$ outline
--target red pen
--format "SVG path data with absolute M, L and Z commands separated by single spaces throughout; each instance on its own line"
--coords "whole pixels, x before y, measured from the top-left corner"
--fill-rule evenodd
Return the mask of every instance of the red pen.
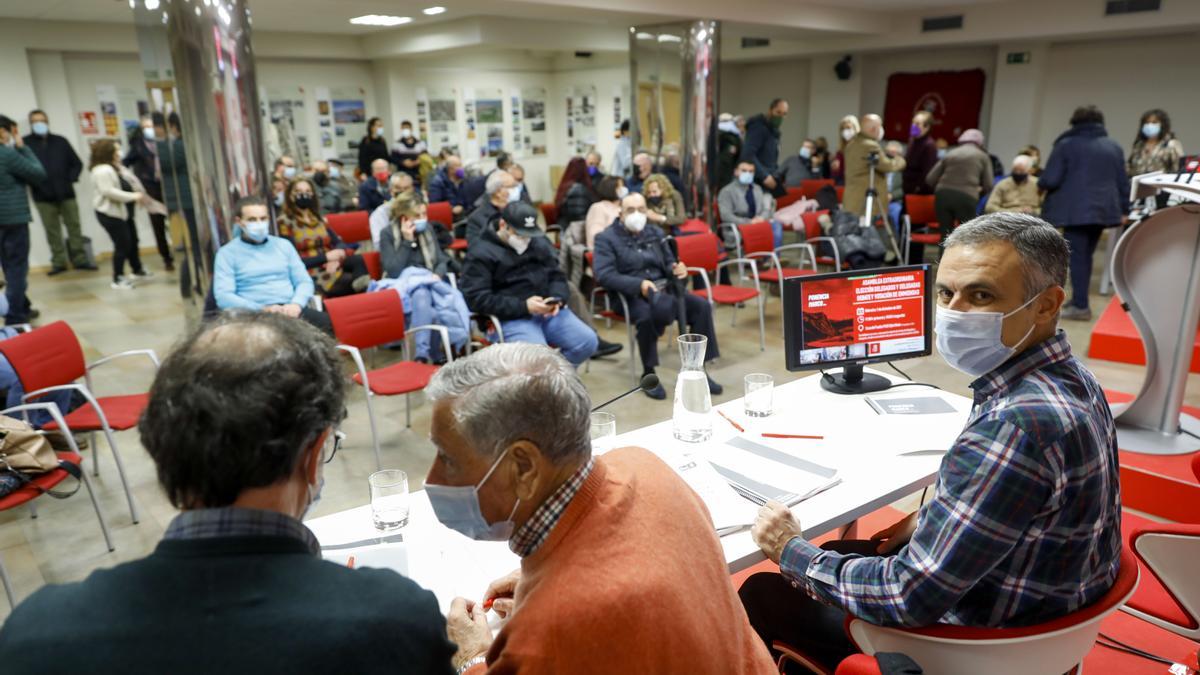
M 825 436 L 813 435 L 803 435 L 774 433 L 767 433 L 765 432 L 760 435 L 765 438 L 788 439 L 800 439 L 823 440 Z
M 483 601 L 482 606 L 485 612 L 486 611 L 490 610 L 494 604 L 495 598 L 488 598 Z
M 744 433 L 745 429 L 739 424 L 727 416 L 721 411 L 717 410 L 716 412 L 723 418 L 728 422 L 739 432 Z

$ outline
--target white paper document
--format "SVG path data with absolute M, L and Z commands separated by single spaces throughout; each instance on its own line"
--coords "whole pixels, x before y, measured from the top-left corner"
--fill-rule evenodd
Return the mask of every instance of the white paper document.
M 354 568 L 366 567 L 392 570 L 404 576 L 408 576 L 409 570 L 407 548 L 404 543 L 384 543 L 367 545 L 355 548 L 330 550 L 322 552 L 322 557 L 326 560 L 343 565 L 347 565 L 350 557 L 354 556 Z
M 664 458 L 702 500 L 708 508 L 715 529 L 719 535 L 739 530 L 751 526 L 757 515 L 758 507 L 740 496 L 714 469 L 710 463 L 698 455 L 687 454 Z
M 836 470 L 771 447 L 736 436 L 725 444 L 706 448 L 704 452 L 717 474 L 726 480 L 740 495 L 757 504 L 773 500 L 792 506 L 841 482 Z

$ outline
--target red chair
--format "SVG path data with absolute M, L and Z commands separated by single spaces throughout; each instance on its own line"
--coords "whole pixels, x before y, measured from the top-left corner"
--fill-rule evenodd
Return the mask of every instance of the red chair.
M 765 221 L 737 225 L 728 228 L 734 239 L 738 257 L 754 260 L 761 258 L 766 267 L 758 269 L 759 281 L 779 284 L 780 298 L 783 298 L 783 279 L 814 274 L 818 272 L 815 250 L 810 243 L 795 243 L 773 248 L 774 237 L 770 222 Z M 793 267 L 783 267 L 780 256 L 780 252 L 797 250 L 807 254 L 812 267 L 808 269 Z
M 804 198 L 803 190 L 799 187 L 787 187 L 785 195 L 778 198 L 777 203 L 777 208 L 781 209 L 798 201 L 802 198 Z
M 87 491 L 97 517 L 109 553 L 115 550 L 107 525 L 87 474 L 82 468 L 82 459 L 75 441 L 56 404 L 50 403 L 32 403 L 12 407 L 0 412 L 3 415 L 13 416 L 19 412 L 27 416 L 29 411 L 42 410 L 50 414 L 54 419 L 58 428 L 62 429 L 72 451 L 56 452 L 59 464 L 65 463 L 75 466 L 74 472 L 61 467 L 33 477 L 30 485 L 23 486 L 0 499 L 0 513 L 28 503 L 32 518 L 37 518 L 37 512 L 33 500 L 41 496 L 75 473 Z M 10 579 L 0 557 L 0 581 L 4 588 L 10 607 L 15 608 L 17 604 Z
M 718 251 L 719 242 L 716 234 L 707 233 L 675 238 L 677 244 L 679 259 L 692 272 L 700 274 L 705 286 L 704 290 L 692 291 L 697 295 L 706 298 L 712 304 L 733 305 L 732 325 L 736 325 L 736 305 L 757 297 L 760 329 L 760 350 L 765 351 L 764 299 L 755 262 L 747 258 L 734 258 L 719 262 Z M 753 288 L 722 284 L 712 284 L 709 278 L 710 273 L 719 278 L 720 268 L 736 264 L 741 274 L 748 268 L 754 283 Z
M 363 260 L 369 275 L 374 280 L 380 280 L 383 276 L 383 269 L 381 259 L 381 255 L 379 251 L 369 251 L 361 254 Z
M 1200 641 L 1200 576 L 1196 572 L 1196 562 L 1200 557 L 1200 524 L 1158 523 L 1123 512 L 1122 529 L 1132 529 L 1132 535 L 1127 539 L 1147 575 L 1142 585 L 1123 609 L 1127 613 L 1193 641 Z M 1200 481 L 1200 453 L 1193 457 L 1192 468 Z
M 326 224 L 331 229 L 346 243 L 358 243 L 372 240 L 369 222 L 369 213 L 363 210 L 340 213 L 326 215 Z
M 816 179 L 814 180 L 805 180 L 801 181 L 800 188 L 801 195 L 805 198 L 810 199 L 815 199 L 818 192 L 825 186 L 835 186 L 835 181 L 828 179 Z
M 1120 608 L 1132 595 L 1138 584 L 1139 570 L 1134 554 L 1123 547 L 1120 559 L 1120 568 L 1113 586 L 1095 603 L 1060 618 L 1030 626 L 1007 628 L 979 628 L 945 625 L 937 625 L 921 628 L 880 627 L 853 617 L 847 618 L 846 629 L 852 640 L 869 656 L 879 652 L 899 652 L 909 656 L 928 673 L 970 673 L 974 675 L 996 675 L 1014 673 L 1067 673 L 1078 667 L 1095 642 L 1102 621 Z
M 556 204 L 549 202 L 544 202 L 538 205 L 547 226 L 558 224 L 558 210 Z
M 451 204 L 448 202 L 438 202 L 427 204 L 427 219 L 432 222 L 442 223 L 453 231 L 454 218 Z M 452 251 L 465 251 L 467 248 L 467 243 L 465 239 L 460 239 L 456 238 L 448 248 Z
M 351 379 L 364 388 L 377 468 L 381 468 L 380 444 L 372 401 L 375 396 L 405 395 L 407 428 L 411 426 L 409 394 L 425 388 L 438 368 L 433 365 L 406 360 L 378 369 L 367 371 L 360 350 L 398 342 L 403 343 L 406 357 L 408 345 L 403 342 L 407 334 L 422 331 L 432 331 L 440 334 L 446 358 L 452 361 L 453 355 L 448 331 L 444 326 L 432 325 L 417 326 L 406 329 L 400 293 L 392 291 L 382 291 L 330 299 L 325 302 L 325 310 L 331 319 L 338 349 L 349 353 L 358 371 Z
M 941 241 L 934 203 L 935 199 L 934 195 L 905 195 L 905 213 L 903 221 L 902 248 L 905 264 L 909 263 L 909 250 L 911 244 L 938 245 Z M 915 223 L 926 228 L 927 232 L 923 233 L 913 231 Z
M 157 370 L 159 361 L 155 351 L 147 349 L 126 351 L 100 359 L 90 364 L 85 363 L 81 347 L 73 330 L 62 320 L 45 326 L 0 342 L 0 353 L 8 359 L 26 392 L 22 401 L 27 402 L 41 397 L 49 392 L 73 390 L 81 394 L 87 402 L 64 416 L 66 424 L 76 432 L 88 432 L 94 434 L 102 430 L 112 453 L 127 498 L 133 522 L 138 523 L 138 515 L 113 432 L 135 428 L 148 399 L 147 393 L 96 398 L 93 394 L 92 370 L 120 358 L 132 356 L 147 356 Z M 45 431 L 61 430 L 58 421 L 42 426 Z M 99 475 L 99 461 L 93 456 L 93 473 Z M 86 384 L 77 383 L 81 377 Z
M 705 221 L 698 219 L 689 219 L 679 226 L 680 235 L 699 234 L 711 232 L 711 228 Z
M 836 186 L 836 192 L 839 205 L 844 202 L 844 197 L 845 187 L 843 186 Z

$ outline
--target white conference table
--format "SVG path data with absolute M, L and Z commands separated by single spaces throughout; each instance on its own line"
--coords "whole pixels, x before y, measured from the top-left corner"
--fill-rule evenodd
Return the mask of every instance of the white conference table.
M 818 374 L 774 387 L 774 414 L 765 418 L 745 417 L 741 398 L 715 406 L 746 429 L 743 434 L 718 415 L 713 416 L 713 436 L 706 444 L 723 444 L 738 434 L 761 444 L 837 470 L 842 482 L 796 505 L 793 509 L 809 538 L 852 526 L 857 519 L 933 483 L 942 457 L 964 426 L 971 406 L 971 399 L 925 387 L 905 387 L 871 396 L 903 398 L 936 395 L 954 407 L 954 413 L 915 415 L 878 415 L 860 395 L 838 395 L 820 389 Z M 519 567 L 519 559 L 504 542 L 475 542 L 439 524 L 423 490 L 412 492 L 409 524 L 401 530 L 406 546 L 408 577 L 435 593 L 444 612 L 456 595 L 480 600 L 489 582 Z M 325 546 L 378 538 L 379 534 L 373 527 L 369 504 L 307 521 L 307 525 Z M 675 440 L 670 420 L 623 433 L 605 443 L 605 448 L 641 445 L 671 463 L 695 451 L 697 445 Z M 731 574 L 765 559 L 746 528 L 720 537 Z M 761 438 L 763 432 L 822 435 L 824 440 L 777 439 Z M 616 414 L 619 431 L 622 405 L 637 404 L 637 393 L 605 409 Z

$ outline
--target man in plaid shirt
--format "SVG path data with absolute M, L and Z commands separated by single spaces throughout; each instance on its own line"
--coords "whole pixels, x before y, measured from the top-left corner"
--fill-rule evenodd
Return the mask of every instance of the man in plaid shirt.
M 782 574 L 764 573 L 749 578 L 740 592 L 753 626 L 769 647 L 774 639 L 789 643 L 830 669 L 854 649 L 841 628 L 846 613 L 879 625 L 918 626 L 940 623 L 987 627 L 1030 625 L 1067 614 L 1095 601 L 1109 589 L 1117 574 L 1121 545 L 1117 444 L 1113 418 L 1098 382 L 1072 355 L 1067 336 L 1056 328 L 1067 272 L 1068 248 L 1062 236 L 1048 224 L 1029 215 L 1001 213 L 982 217 L 958 228 L 948 239 L 936 280 L 938 352 L 954 367 L 973 376 L 974 406 L 966 426 L 942 461 L 933 498 L 917 512 L 865 542 L 837 542 L 823 550 L 802 539 L 800 524 L 784 505 L 764 505 L 752 534 L 767 556 L 780 564 Z

